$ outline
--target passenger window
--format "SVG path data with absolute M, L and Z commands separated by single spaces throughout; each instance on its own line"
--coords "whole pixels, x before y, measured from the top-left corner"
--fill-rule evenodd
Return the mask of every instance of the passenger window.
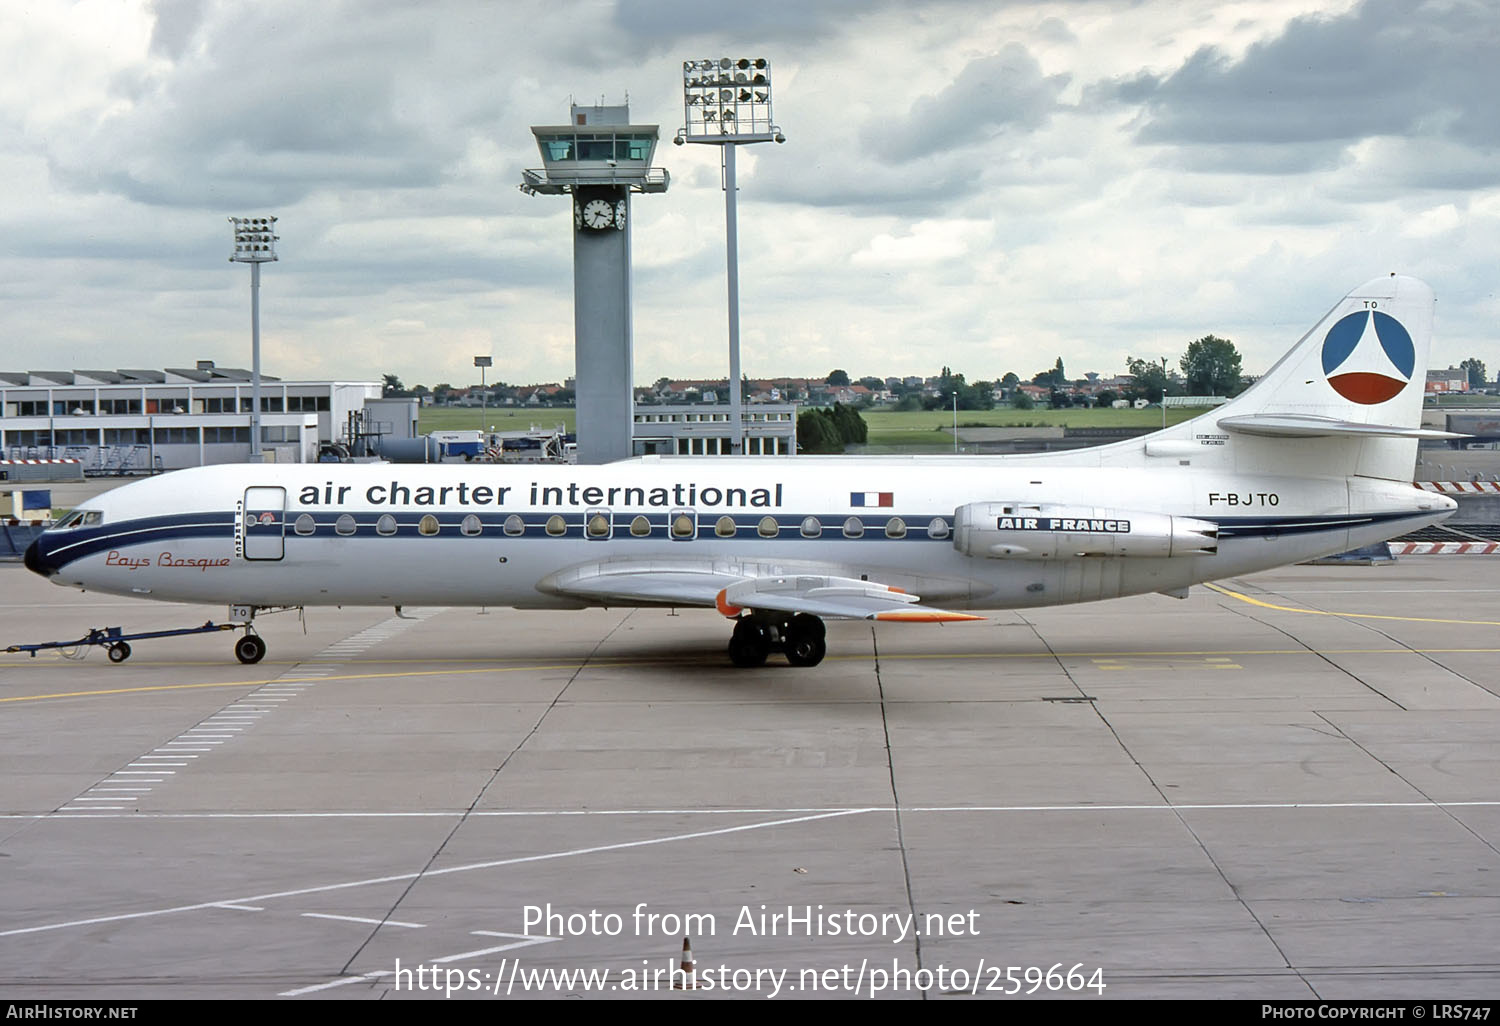
M 423 516 L 419 522 L 418 529 L 419 533 L 424 536 L 433 536 L 438 534 L 440 527 L 438 519 L 433 514 L 428 514 Z
M 850 538 L 857 538 L 862 536 L 864 532 L 864 526 L 861 520 L 856 517 L 850 517 L 844 522 L 843 529 L 844 536 Z
M 807 517 L 802 522 L 800 526 L 800 531 L 803 537 L 812 538 L 816 538 L 820 536 L 821 532 L 821 524 L 817 517 Z
M 294 526 L 294 530 L 297 535 L 306 536 L 312 535 L 315 532 L 316 526 L 314 518 L 309 513 L 303 513 L 296 520 Z
M 469 514 L 462 521 L 460 527 L 461 534 L 472 537 L 480 535 L 482 531 L 482 525 L 478 516 L 474 514 Z
M 524 535 L 525 530 L 524 522 L 519 515 L 513 514 L 506 519 L 503 525 L 503 531 L 505 535 L 513 537 Z
M 547 520 L 545 530 L 548 535 L 556 537 L 565 535 L 567 530 L 566 520 L 560 515 L 554 515 Z
M 759 522 L 757 530 L 760 536 L 766 538 L 773 538 L 777 536 L 779 532 L 779 525 L 777 521 L 774 517 L 766 516 Z
M 638 515 L 632 521 L 630 527 L 630 532 L 632 536 L 639 537 L 646 537 L 650 535 L 651 531 L 651 526 L 648 518 L 643 515 Z
M 727 515 L 719 518 L 716 523 L 715 528 L 716 535 L 720 537 L 733 537 L 736 532 L 736 525 L 733 518 Z
M 356 532 L 356 521 L 353 515 L 346 513 L 339 516 L 335 522 L 335 530 L 338 535 L 343 536 L 353 536 Z
M 692 515 L 685 512 L 679 512 L 673 516 L 671 531 L 673 538 L 682 540 L 694 538 L 696 531 L 696 525 Z
M 935 518 L 929 523 L 927 531 L 929 537 L 935 539 L 944 539 L 948 537 L 949 533 L 949 526 L 945 518 Z
M 885 533 L 887 537 L 895 539 L 904 538 L 907 533 L 907 526 L 902 518 L 897 517 L 893 517 L 886 523 Z
M 610 518 L 606 512 L 596 511 L 588 514 L 586 531 L 588 538 L 601 539 L 611 537 L 611 525 Z
M 377 534 L 384 536 L 390 536 L 396 534 L 397 530 L 397 523 L 395 517 L 390 514 L 383 514 L 378 519 L 376 523 L 376 528 Z

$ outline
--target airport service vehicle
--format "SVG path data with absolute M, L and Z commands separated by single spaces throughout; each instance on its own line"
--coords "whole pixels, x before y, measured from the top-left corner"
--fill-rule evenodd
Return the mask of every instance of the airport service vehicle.
M 257 610 L 325 605 L 480 605 L 563 610 L 591 606 L 713 606 L 734 623 L 727 653 L 735 665 L 756 667 L 777 651 L 795 666 L 814 666 L 825 656 L 825 618 L 931 623 L 981 618 L 967 611 L 1035 607 L 1160 592 L 1183 598 L 1189 586 L 1349 550 L 1441 521 L 1457 508 L 1452 500 L 1411 485 L 1418 439 L 1454 437 L 1419 427 L 1434 308 L 1433 292 L 1417 279 L 1393 275 L 1369 281 L 1344 297 L 1250 390 L 1200 417 L 1140 438 L 1073 452 L 982 457 L 640 458 L 598 466 L 232 464 L 183 470 L 110 490 L 41 535 L 25 555 L 26 566 L 60 585 L 167 601 L 226 603 L 245 632 L 234 649 L 242 662 L 257 662 L 267 647 L 250 625 Z

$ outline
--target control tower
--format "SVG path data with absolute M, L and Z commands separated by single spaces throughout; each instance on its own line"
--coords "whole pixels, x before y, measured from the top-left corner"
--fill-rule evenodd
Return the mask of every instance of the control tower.
M 571 106 L 571 125 L 533 127 L 544 167 L 524 170 L 520 189 L 529 194 L 568 195 L 572 198 L 574 235 L 575 347 L 578 463 L 598 464 L 626 458 L 632 454 L 633 406 L 632 311 L 629 214 L 631 193 L 659 193 L 667 190 L 670 178 L 664 169 L 650 167 L 658 136 L 658 125 L 630 125 L 628 106 Z

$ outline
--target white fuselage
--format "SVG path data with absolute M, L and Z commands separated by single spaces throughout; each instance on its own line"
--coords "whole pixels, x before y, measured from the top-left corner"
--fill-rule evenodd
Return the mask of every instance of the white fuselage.
M 87 505 L 99 522 L 46 532 L 39 558 L 58 584 L 154 599 L 262 606 L 456 604 L 567 608 L 584 605 L 687 604 L 656 598 L 579 596 L 566 581 L 593 568 L 711 572 L 730 577 L 822 572 L 875 581 L 951 608 L 1006 608 L 1048 605 L 1164 591 L 1351 549 L 1437 522 L 1452 512 L 1452 502 L 1394 481 L 1245 472 L 1218 468 L 1075 465 L 1007 457 L 640 459 L 594 467 L 463 465 L 234 465 L 180 471 L 113 490 Z M 1131 514 L 1157 514 L 1212 522 L 1220 529 L 1216 552 L 1165 556 L 1079 556 L 1062 550 L 1042 558 L 967 554 L 955 545 L 955 516 L 971 503 L 1044 504 L 1128 525 Z

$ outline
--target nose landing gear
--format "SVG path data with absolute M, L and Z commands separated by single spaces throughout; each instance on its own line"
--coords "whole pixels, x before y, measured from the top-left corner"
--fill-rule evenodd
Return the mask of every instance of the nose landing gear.
M 264 640 L 257 634 L 248 633 L 249 628 L 247 624 L 247 633 L 235 641 L 234 653 L 239 662 L 243 664 L 251 664 L 258 663 L 266 654 L 267 646 Z

